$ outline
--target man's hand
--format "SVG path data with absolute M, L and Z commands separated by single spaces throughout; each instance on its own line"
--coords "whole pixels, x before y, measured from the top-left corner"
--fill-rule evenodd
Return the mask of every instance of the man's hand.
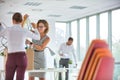
M 76 66 L 77 68 L 77 63 Z
M 72 67 L 77 68 L 77 64 L 76 64 Z

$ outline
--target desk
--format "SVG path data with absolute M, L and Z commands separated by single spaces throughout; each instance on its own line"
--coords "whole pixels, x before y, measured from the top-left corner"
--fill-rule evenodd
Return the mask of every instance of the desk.
M 34 72 L 34 73 L 41 72 L 54 72 L 54 80 L 57 80 L 57 78 L 59 74 L 60 73 L 64 73 L 68 70 L 64 68 L 47 68 L 49 69 L 45 69 L 35 70 L 30 70 L 26 71 L 29 73 L 27 74 Z M 57 72 L 57 76 L 56 74 Z M 35 77 L 35 76 L 34 75 L 34 77 Z

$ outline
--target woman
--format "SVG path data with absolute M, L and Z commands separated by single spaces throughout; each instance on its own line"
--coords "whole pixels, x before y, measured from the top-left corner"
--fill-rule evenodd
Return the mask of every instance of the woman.
M 45 68 L 46 62 L 45 57 L 44 50 L 48 43 L 49 43 L 50 39 L 47 35 L 47 34 L 49 30 L 49 26 L 47 21 L 45 20 L 39 20 L 37 23 L 37 28 L 40 34 L 41 38 L 40 40 L 31 40 L 34 42 L 31 42 L 27 40 L 28 45 L 29 44 L 32 44 L 34 49 L 34 69 L 36 69 L 36 70 L 41 68 Z M 29 80 L 34 80 L 34 76 L 39 77 L 39 80 L 45 80 L 45 73 L 43 72 L 44 73 L 39 72 L 41 73 L 37 73 L 31 72 L 30 74 L 29 72 L 29 77 L 30 75 Z
M 0 37 L 3 36 L 5 36 L 7 38 L 8 44 L 8 57 L 6 63 L 5 80 L 12 80 L 14 79 L 14 75 L 16 71 L 16 80 L 24 80 L 24 75 L 26 68 L 27 64 L 27 60 L 25 52 L 25 42 L 27 38 L 27 37 L 38 40 L 40 39 L 40 37 L 39 33 L 36 29 L 36 33 L 38 34 L 35 34 L 30 31 L 23 28 L 22 28 L 21 24 L 23 23 L 21 22 L 26 20 L 28 16 L 26 15 L 24 16 L 24 20 L 22 20 L 22 16 L 21 14 L 17 12 L 17 13 L 14 14 L 12 18 L 13 26 L 5 29 L 1 31 L 0 32 Z

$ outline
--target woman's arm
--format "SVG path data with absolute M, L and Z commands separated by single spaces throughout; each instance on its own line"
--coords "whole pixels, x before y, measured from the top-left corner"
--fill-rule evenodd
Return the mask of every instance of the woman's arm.
M 28 17 L 28 15 L 26 13 L 23 18 L 22 24 L 21 22 L 22 27 L 24 27 L 24 25 Z
M 43 43 L 41 44 L 43 45 L 38 45 L 33 43 L 33 47 L 37 50 L 44 50 L 44 49 L 48 43 L 49 43 L 50 39 L 48 36 Z
M 25 33 L 26 31 L 26 37 L 28 37 L 36 40 L 40 40 L 41 36 L 40 38 L 40 34 L 37 29 L 33 30 L 36 32 L 32 32 L 26 29 Z

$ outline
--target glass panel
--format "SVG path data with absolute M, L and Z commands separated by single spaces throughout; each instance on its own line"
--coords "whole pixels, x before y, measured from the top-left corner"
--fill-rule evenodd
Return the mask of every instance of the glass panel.
M 96 39 L 96 16 L 93 16 L 89 18 L 89 36 L 90 44 L 92 40 L 95 39 Z
M 118 62 L 119 61 L 120 63 L 120 30 L 118 29 L 120 26 L 120 9 L 118 10 L 116 10 L 112 12 L 112 49 L 114 57 L 115 57 L 115 61 Z
M 64 42 L 66 40 L 65 35 L 66 37 L 66 23 L 62 23 L 56 22 L 55 25 L 55 32 L 56 32 L 55 36 L 56 40 L 55 38 L 56 42 L 57 45 L 59 42 L 59 44 Z M 62 40 L 61 41 L 61 39 L 62 39 Z
M 55 34 L 54 39 L 50 39 L 53 40 L 54 40 L 54 44 L 55 48 L 54 46 L 54 51 L 57 51 L 58 54 L 58 50 L 61 44 L 65 42 L 67 41 L 65 40 L 67 40 L 65 36 L 66 36 L 66 23 L 64 23 L 56 22 L 55 25 L 55 32 L 54 36 Z
M 72 36 L 74 40 L 73 45 L 75 49 L 76 52 L 77 46 L 77 21 L 73 21 L 71 24 L 71 36 Z
M 55 47 L 51 49 L 54 51 L 52 52 L 56 51 L 57 54 L 58 54 L 58 50 L 59 50 L 61 44 L 65 42 L 67 41 L 65 40 L 67 40 L 65 36 L 66 36 L 66 23 L 64 23 L 56 22 L 55 25 L 55 35 L 54 33 L 55 37 L 52 38 L 55 38 L 50 40 L 54 40 L 54 43 L 52 45 Z M 59 67 L 59 56 L 60 55 L 56 55 L 55 57 L 56 61 L 57 65 L 56 63 L 57 67 Z M 49 61 L 50 58 L 46 59 L 48 60 L 48 63 L 51 63 Z M 50 65 L 52 64 L 48 64 Z M 54 28 L 53 27 L 53 29 L 54 29 Z M 50 55 L 50 57 L 51 57 L 51 56 Z
M 100 14 L 100 39 L 106 40 L 108 43 L 108 13 L 107 12 L 105 13 Z
M 114 80 L 118 80 L 118 75 L 120 80 L 120 29 L 119 31 L 120 23 L 120 9 L 119 9 L 117 10 L 112 11 L 112 52 L 115 59 L 115 62 L 119 62 L 119 65 L 115 65 L 114 79 Z
M 114 68 L 114 80 L 120 80 L 120 64 L 116 64 Z
M 66 32 L 66 23 L 60 23 L 56 22 L 55 25 L 56 29 L 55 27 L 57 34 L 58 34 L 62 37 L 65 38 Z
M 86 53 L 86 18 L 82 19 L 80 21 L 80 61 L 83 61 Z

